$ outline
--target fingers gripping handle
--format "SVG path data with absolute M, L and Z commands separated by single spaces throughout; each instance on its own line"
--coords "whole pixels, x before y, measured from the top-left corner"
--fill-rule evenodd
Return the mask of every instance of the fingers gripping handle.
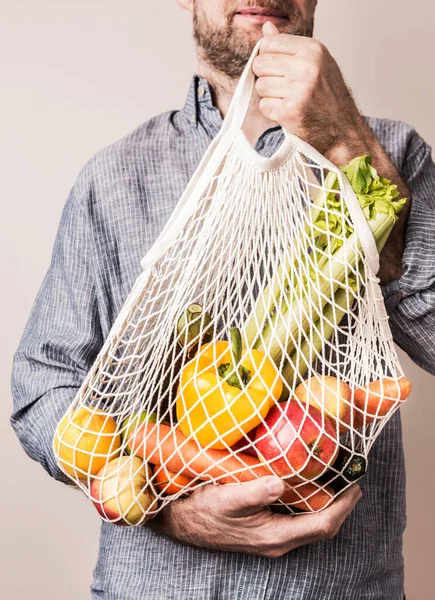
M 373 235 L 369 227 L 352 187 L 346 177 L 331 163 L 322 155 L 315 150 L 312 146 L 295 135 L 284 131 L 287 139 L 290 139 L 296 149 L 326 168 L 336 171 L 340 180 L 341 188 L 345 193 L 350 214 L 362 247 L 373 274 L 376 275 L 379 269 L 379 255 Z M 252 67 L 255 59 L 259 53 L 261 38 L 254 48 L 246 65 L 235 92 L 224 123 L 225 131 L 233 131 L 237 133 L 242 127 L 245 120 L 250 103 L 254 87 L 255 77 Z

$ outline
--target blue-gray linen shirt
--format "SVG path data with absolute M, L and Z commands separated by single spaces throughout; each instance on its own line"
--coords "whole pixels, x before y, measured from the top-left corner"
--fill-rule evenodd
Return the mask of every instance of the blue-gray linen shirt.
M 14 411 L 11 422 L 26 452 L 58 480 L 65 481 L 52 453 L 52 439 L 56 427 L 89 370 L 141 269 L 140 261 L 160 233 L 209 144 L 223 123 L 220 113 L 213 104 L 208 82 L 196 76 L 192 82 L 185 106 L 179 111 L 169 112 L 149 120 L 121 140 L 98 152 L 81 171 L 64 208 L 50 267 L 39 292 L 15 358 L 13 374 Z M 297 599 L 312 600 L 403 599 L 402 535 L 405 525 L 405 475 L 400 416 L 396 412 L 372 449 L 368 474 L 361 483 L 363 497 L 334 539 L 299 548 L 278 559 L 186 547 L 159 536 L 150 527 L 124 528 L 102 522 L 100 549 L 91 590 L 92 598 L 116 599 L 179 600 L 266 600 Z M 429 146 L 405 123 L 369 118 L 370 125 L 412 191 L 413 202 L 407 230 L 403 278 L 383 288 L 395 341 L 422 367 L 435 375 L 435 169 Z M 279 126 L 266 131 L 255 144 L 258 152 L 270 156 L 283 139 Z

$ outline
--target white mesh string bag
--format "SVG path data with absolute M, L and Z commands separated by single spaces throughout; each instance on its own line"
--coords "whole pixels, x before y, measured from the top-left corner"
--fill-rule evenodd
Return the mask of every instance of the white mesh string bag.
M 286 481 L 286 492 L 274 507 L 294 513 L 321 510 L 365 471 L 370 446 L 404 398 L 403 375 L 393 344 L 378 279 L 379 256 L 373 233 L 377 221 L 369 225 L 349 182 L 341 171 L 300 138 L 285 132 L 282 144 L 270 158 L 258 155 L 241 131 L 253 90 L 252 62 L 259 49 L 257 44 L 241 78 L 221 130 L 209 148 L 158 240 L 142 261 L 142 271 L 84 383 L 59 426 L 52 446 L 63 471 L 91 498 L 104 520 L 137 526 L 155 515 L 169 502 L 207 483 L 234 484 L 275 473 Z

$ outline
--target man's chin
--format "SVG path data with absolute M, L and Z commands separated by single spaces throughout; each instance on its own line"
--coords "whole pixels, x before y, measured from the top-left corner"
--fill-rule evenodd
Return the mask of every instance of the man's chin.
M 248 43 L 253 49 L 256 43 L 261 39 L 262 35 L 262 25 L 253 25 L 247 26 L 243 25 L 239 26 L 234 24 L 232 29 L 235 41 L 244 46 Z

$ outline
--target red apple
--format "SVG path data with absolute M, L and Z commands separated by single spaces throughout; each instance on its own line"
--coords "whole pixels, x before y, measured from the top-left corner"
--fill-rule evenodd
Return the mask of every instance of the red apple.
M 152 511 L 157 509 L 158 503 L 155 495 L 148 483 L 152 477 L 151 469 L 138 456 L 123 456 L 109 462 L 101 469 L 92 482 L 90 490 L 90 497 L 100 515 L 111 522 L 127 525 L 136 525 L 151 518 L 154 514 L 146 514 L 148 510 Z
M 339 448 L 336 432 L 330 421 L 316 408 L 308 404 L 303 406 L 296 398 L 272 407 L 264 422 L 257 427 L 255 444 L 258 456 L 267 463 L 279 477 L 286 478 L 299 475 L 307 479 L 314 479 L 323 473 L 334 461 Z
M 352 407 L 351 403 L 352 399 L 352 390 L 346 383 L 331 376 L 323 376 L 317 375 L 310 378 L 300 384 L 295 390 L 294 395 L 303 404 L 307 402 L 325 413 L 332 423 L 335 429 L 337 420 L 339 424 L 339 432 L 344 433 L 348 430 L 351 418 Z

